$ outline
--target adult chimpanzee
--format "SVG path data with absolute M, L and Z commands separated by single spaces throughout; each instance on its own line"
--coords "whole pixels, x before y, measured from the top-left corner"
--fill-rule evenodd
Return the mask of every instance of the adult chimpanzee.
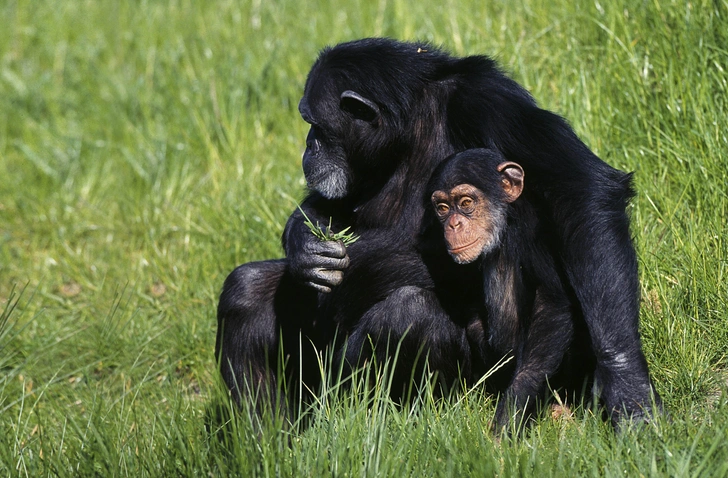
M 557 258 L 558 240 L 553 234 L 553 224 L 542 220 L 536 205 L 524 195 L 524 170 L 516 163 L 507 161 L 495 150 L 475 149 L 455 154 L 436 169 L 429 187 L 435 220 L 425 221 L 426 256 L 446 248 L 453 260 L 459 264 L 477 263 L 481 274 L 482 295 L 474 295 L 471 300 L 481 300 L 483 308 L 480 316 L 472 320 L 467 335 L 481 353 L 480 361 L 490 368 L 502 357 L 511 354 L 515 356 L 515 366 L 506 371 L 507 388 L 497 407 L 495 424 L 500 429 L 510 420 L 525 420 L 544 391 L 548 380 L 553 387 L 566 386 L 579 393 L 594 364 L 588 334 L 575 298 L 569 294 L 565 274 Z
M 403 43 L 387 39 L 365 39 L 324 49 L 309 73 L 299 111 L 310 127 L 302 165 L 310 192 L 301 206 L 312 220 L 324 223 L 332 217 L 334 229 L 349 226 L 362 238 L 348 249 L 341 242 L 321 242 L 309 232 L 299 211 L 292 214 L 282 236 L 286 259 L 245 264 L 235 269 L 225 281 L 218 309 L 217 351 L 224 380 L 238 399 L 242 385 L 260 390 L 263 396 L 277 390 L 276 359 L 282 356 L 307 384 L 314 387 L 319 373 L 314 353 L 329 345 L 336 330 L 349 338 L 347 353 L 363 343 L 363 332 L 381 330 L 396 335 L 403 323 L 423 322 L 430 325 L 410 328 L 409 339 L 434 344 L 449 314 L 439 299 L 444 296 L 437 283 L 438 273 L 421 265 L 415 253 L 396 258 L 401 249 L 417 240 L 423 215 L 426 184 L 436 166 L 451 153 L 485 146 L 497 149 L 508 160 L 520 164 L 530 179 L 528 199 L 543 220 L 553 225 L 554 246 L 588 329 L 597 363 L 595 374 L 605 405 L 615 420 L 624 415 L 640 417 L 650 410 L 654 396 L 638 332 L 639 290 L 636 259 L 625 209 L 631 194 L 630 177 L 601 161 L 578 138 L 561 117 L 537 107 L 530 94 L 499 70 L 491 59 L 481 56 L 455 58 L 426 43 Z M 372 283 L 357 282 L 357 267 L 389 271 Z

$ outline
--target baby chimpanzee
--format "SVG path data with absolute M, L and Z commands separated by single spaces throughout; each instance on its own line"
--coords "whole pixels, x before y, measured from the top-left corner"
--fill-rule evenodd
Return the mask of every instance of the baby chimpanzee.
M 585 377 L 593 373 L 594 361 L 589 337 L 578 302 L 570 288 L 557 252 L 558 238 L 554 237 L 553 228 L 541 218 L 551 217 L 551 211 L 537 210 L 538 205 L 546 203 L 531 195 L 525 201 L 524 172 L 520 165 L 506 160 L 497 151 L 490 149 L 472 149 L 451 156 L 435 170 L 428 189 L 435 215 L 441 225 L 442 235 L 430 227 L 429 234 L 442 239 L 449 254 L 457 264 L 477 264 L 482 272 L 482 294 L 474 294 L 473 300 L 481 301 L 479 318 L 468 326 L 468 340 L 481 352 L 483 364 L 492 365 L 506 355 L 513 355 L 515 363 L 502 385 L 506 392 L 497 405 L 495 425 L 499 430 L 510 422 L 521 423 L 532 413 L 537 400 L 543 396 L 547 386 L 567 386 L 570 391 L 583 388 Z M 431 217 L 430 226 L 438 224 Z

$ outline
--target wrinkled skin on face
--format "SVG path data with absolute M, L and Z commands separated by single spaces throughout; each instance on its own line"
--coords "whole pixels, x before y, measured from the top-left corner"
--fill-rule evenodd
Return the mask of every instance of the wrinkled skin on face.
M 521 167 L 517 163 L 505 162 L 497 167 L 501 177 L 502 194 L 487 194 L 477 187 L 470 184 L 458 184 L 448 190 L 436 190 L 430 198 L 436 214 L 444 229 L 444 235 L 448 252 L 457 263 L 466 264 L 475 261 L 480 255 L 487 255 L 498 247 L 503 230 L 506 226 L 507 204 L 516 200 L 522 192 L 524 175 Z
M 443 225 L 446 244 L 449 253 L 458 264 L 466 264 L 474 261 L 482 254 L 487 254 L 497 246 L 505 220 L 505 205 L 496 205 L 489 201 L 483 192 L 469 184 L 461 184 L 449 191 L 435 191 L 432 196 L 432 202 L 438 218 Z

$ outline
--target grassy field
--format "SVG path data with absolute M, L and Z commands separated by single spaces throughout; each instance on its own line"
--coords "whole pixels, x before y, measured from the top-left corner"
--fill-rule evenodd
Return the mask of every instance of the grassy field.
M 605 1 L 449 1 L 440 6 L 405 0 L 303 2 L 290 0 L 209 1 L 171 0 L 124 2 L 0 0 L 0 476 L 209 476 L 728 476 L 728 1 Z M 426 395 L 411 408 L 397 409 L 376 393 L 370 403 L 357 396 L 326 396 L 308 415 L 310 425 L 283 432 L 272 421 L 258 438 L 245 418 L 235 417 L 221 432 L 206 426 L 211 411 L 222 399 L 213 355 L 216 300 L 225 275 L 239 263 L 282 256 L 279 234 L 304 190 L 300 161 L 306 130 L 296 108 L 309 66 L 322 46 L 349 39 L 377 35 L 430 40 L 457 54 L 491 54 L 546 107 L 564 115 L 595 152 L 612 165 L 634 172 L 637 195 L 630 209 L 639 256 L 643 300 L 641 328 L 646 356 L 670 417 L 617 436 L 592 410 L 577 410 L 574 418 L 542 418 L 522 439 L 498 441 L 487 432 L 494 400 L 476 391 L 452 400 L 434 401 Z

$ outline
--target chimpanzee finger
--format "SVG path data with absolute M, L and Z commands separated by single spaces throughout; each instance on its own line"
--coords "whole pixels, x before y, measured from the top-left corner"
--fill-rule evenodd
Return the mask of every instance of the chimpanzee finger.
M 332 289 L 329 287 L 317 284 L 313 282 L 306 282 L 303 284 L 314 289 L 319 292 L 324 293 L 330 293 Z
M 317 240 L 308 242 L 305 246 L 305 251 L 309 253 L 332 258 L 344 258 L 347 253 L 346 248 L 342 241 L 327 241 Z
M 346 255 L 342 258 L 336 258 L 319 255 L 310 254 L 300 258 L 300 269 L 319 270 L 332 270 L 341 271 L 347 268 L 350 262 L 348 255 Z
M 329 292 L 334 287 L 340 284 L 343 280 L 343 271 L 338 270 L 312 269 L 307 271 L 306 270 L 306 275 L 309 280 L 308 283 L 318 290 L 325 292 Z M 330 289 L 327 291 L 321 289 L 324 288 Z M 316 287 L 318 285 L 322 288 Z

